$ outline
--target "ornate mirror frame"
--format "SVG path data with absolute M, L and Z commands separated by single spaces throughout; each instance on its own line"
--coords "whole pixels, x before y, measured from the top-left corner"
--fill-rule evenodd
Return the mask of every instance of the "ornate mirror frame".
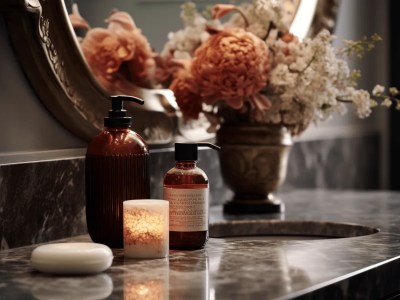
M 37 95 L 50 112 L 62 123 L 64 127 L 85 140 L 90 140 L 99 132 L 103 125 L 103 118 L 105 113 L 109 108 L 108 95 L 97 83 L 87 66 L 68 18 L 68 14 L 65 7 L 64 0 L 2 0 L 0 4 L 0 10 L 3 14 L 11 42 L 15 52 L 28 79 Z M 169 98 L 165 90 L 154 90 L 138 89 L 136 96 L 150 100 L 142 107 L 137 107 L 133 104 L 127 103 L 126 108 L 134 117 L 133 129 L 145 138 L 151 146 L 166 145 L 172 142 L 177 135 L 177 124 L 179 120 L 171 116 L 163 104 Z M 293 10 L 293 16 L 309 20 L 306 29 L 311 36 L 323 28 L 333 29 L 339 0 L 285 0 L 289 8 Z M 309 15 L 300 16 L 302 4 L 314 2 L 311 12 L 305 12 Z M 195 128 L 191 128 L 199 140 L 207 137 Z

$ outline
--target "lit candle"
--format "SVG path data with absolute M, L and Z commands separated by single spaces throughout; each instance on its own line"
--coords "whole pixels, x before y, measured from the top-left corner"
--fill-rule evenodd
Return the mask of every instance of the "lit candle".
M 168 256 L 169 244 L 169 205 L 168 201 L 164 200 L 142 199 L 144 200 L 129 200 L 123 202 L 123 220 L 124 242 L 124 253 L 125 257 L 136 258 L 160 258 Z

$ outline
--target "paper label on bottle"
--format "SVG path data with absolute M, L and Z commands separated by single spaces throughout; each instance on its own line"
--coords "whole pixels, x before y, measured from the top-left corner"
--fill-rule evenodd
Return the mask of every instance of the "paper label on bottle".
M 208 200 L 209 188 L 188 189 L 164 188 L 164 199 L 169 201 L 169 225 L 170 231 L 188 232 L 199 231 L 204 231 L 208 230 L 208 211 L 209 207 Z

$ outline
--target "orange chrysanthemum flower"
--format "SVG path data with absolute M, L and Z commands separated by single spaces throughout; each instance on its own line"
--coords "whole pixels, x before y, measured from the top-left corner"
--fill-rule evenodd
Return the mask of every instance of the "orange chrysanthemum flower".
M 108 29 L 120 38 L 122 45 L 131 41 L 135 48 L 135 51 L 133 57 L 127 61 L 126 66 L 129 72 L 129 80 L 133 83 L 143 87 L 151 87 L 155 71 L 155 65 L 154 54 L 148 41 L 139 28 L 137 28 L 131 16 L 127 12 L 116 11 L 105 21 L 109 24 Z
M 125 47 L 121 42 L 119 38 L 107 29 L 99 28 L 95 28 L 88 31 L 81 44 L 82 51 L 95 77 L 106 90 L 113 92 L 114 90 L 113 86 L 114 76 L 118 71 L 123 61 L 127 60 L 133 56 L 133 51 L 134 47 Z
M 89 30 L 90 28 L 90 26 L 86 20 L 80 15 L 77 4 L 75 2 L 72 6 L 72 14 L 69 15 L 69 18 L 74 29 L 82 29 Z
M 117 71 L 122 61 L 126 60 L 128 57 L 132 56 L 133 52 L 131 48 L 128 49 L 122 45 L 118 37 L 113 34 L 108 30 L 100 28 L 94 28 L 87 33 L 81 44 L 82 49 L 85 56 L 91 66 L 105 74 L 111 74 Z
M 189 74 L 183 71 L 178 73 L 178 76 L 171 82 L 170 88 L 174 93 L 177 103 L 181 110 L 185 120 L 194 119 L 198 119 L 199 114 L 202 110 L 202 100 L 197 91 L 192 90 L 196 85 L 192 81 Z
M 206 104 L 213 104 L 219 100 L 223 100 L 231 107 L 235 109 L 240 109 L 248 98 L 256 94 L 266 85 L 270 64 L 268 47 L 263 41 L 254 35 L 240 28 L 230 28 L 214 34 L 201 46 L 196 50 L 194 59 L 191 70 L 194 81 L 198 84 L 201 96 Z

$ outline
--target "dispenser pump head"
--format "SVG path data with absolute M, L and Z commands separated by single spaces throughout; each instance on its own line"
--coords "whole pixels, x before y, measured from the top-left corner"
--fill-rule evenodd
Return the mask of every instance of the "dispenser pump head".
M 198 159 L 198 147 L 207 147 L 211 148 L 215 150 L 220 150 L 220 147 L 210 143 L 200 142 L 202 143 L 175 143 L 175 161 L 197 161 Z
M 141 99 L 136 97 L 124 95 L 118 95 L 114 96 L 109 97 L 112 103 L 112 109 L 108 113 L 108 117 L 104 117 L 104 126 L 110 128 L 123 127 L 127 128 L 131 127 L 132 121 L 131 117 L 127 116 L 127 111 L 123 107 L 123 101 L 128 101 L 135 102 L 142 105 L 145 102 Z

